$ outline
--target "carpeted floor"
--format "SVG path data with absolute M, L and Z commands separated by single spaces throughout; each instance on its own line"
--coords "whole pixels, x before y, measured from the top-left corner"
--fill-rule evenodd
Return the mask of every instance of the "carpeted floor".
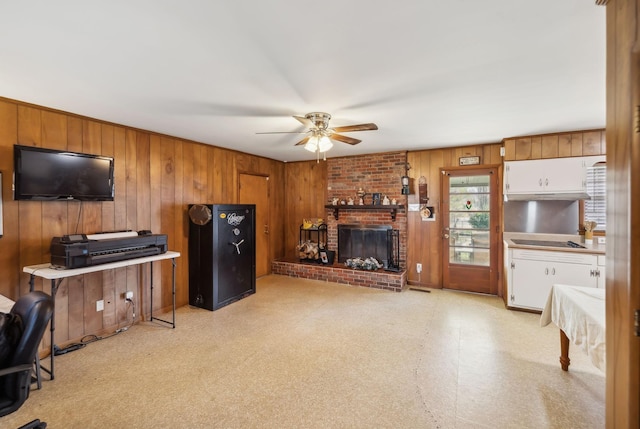
M 0 419 L 0 428 L 16 428 L 37 417 L 53 428 L 503 428 L 604 428 L 604 375 L 575 347 L 569 373 L 559 368 L 559 336 L 556 327 L 539 328 L 539 315 L 506 310 L 500 298 L 436 290 L 431 293 L 411 290 L 398 293 L 271 275 L 257 281 L 257 293 L 214 312 L 188 307 L 178 309 L 176 330 L 143 321 L 124 333 L 56 358 L 56 380 L 44 382 L 18 411 Z

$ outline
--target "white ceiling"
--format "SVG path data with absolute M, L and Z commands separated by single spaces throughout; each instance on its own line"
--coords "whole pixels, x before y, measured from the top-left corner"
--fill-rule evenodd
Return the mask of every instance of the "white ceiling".
M 331 126 L 376 122 L 380 130 L 346 134 L 364 141 L 355 146 L 337 142 L 328 157 L 401 150 L 414 150 L 493 142 L 512 136 L 595 128 L 605 126 L 605 9 L 587 0 L 340 0 L 311 1 L 273 0 L 233 1 L 211 0 L 79 0 L 37 1 L 4 1 L 0 7 L 0 96 L 7 97 L 104 120 L 285 161 L 316 159 L 315 155 L 294 144 L 304 136 L 296 134 L 255 134 L 267 131 L 304 131 L 303 126 L 291 116 L 320 110 L 332 114 Z

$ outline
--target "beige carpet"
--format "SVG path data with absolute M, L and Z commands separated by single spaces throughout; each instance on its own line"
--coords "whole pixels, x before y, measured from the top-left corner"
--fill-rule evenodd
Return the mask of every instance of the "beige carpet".
M 0 419 L 1 428 L 15 428 L 37 417 L 47 422 L 49 428 L 481 428 L 604 428 L 604 377 L 576 347 L 571 353 L 572 363 L 569 373 L 559 370 L 559 336 L 555 327 L 539 328 L 538 315 L 506 310 L 499 298 L 435 290 L 430 293 L 410 290 L 398 293 L 271 275 L 258 280 L 256 294 L 214 312 L 188 307 L 178 309 L 176 330 L 144 322 L 123 333 L 56 358 L 56 380 L 44 382 L 42 390 L 34 390 L 21 410 Z

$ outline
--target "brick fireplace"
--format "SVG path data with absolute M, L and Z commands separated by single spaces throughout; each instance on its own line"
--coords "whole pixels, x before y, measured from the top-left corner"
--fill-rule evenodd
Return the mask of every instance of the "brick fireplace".
M 368 194 L 364 197 L 365 204 L 371 204 L 372 193 L 379 193 L 383 196 L 387 196 L 391 200 L 395 199 L 404 209 L 398 210 L 395 216 L 395 220 L 392 219 L 391 210 L 387 210 L 382 206 L 375 210 L 348 209 L 351 206 L 340 206 L 337 221 L 332 210 L 327 208 L 328 244 L 329 249 L 338 250 L 338 224 L 387 225 L 399 231 L 400 241 L 399 245 L 400 263 L 402 269 L 406 269 L 407 221 L 407 198 L 401 194 L 401 176 L 405 175 L 406 158 L 406 152 L 391 152 L 387 153 L 331 159 L 328 160 L 328 194 L 330 199 L 336 198 L 347 201 L 350 196 L 357 202 L 357 192 L 360 187 Z
M 272 268 L 273 273 L 299 277 L 317 279 L 397 291 L 401 291 L 406 284 L 407 226 L 407 197 L 401 194 L 401 178 L 405 173 L 407 158 L 406 152 L 391 152 L 387 153 L 337 158 L 328 158 L 327 163 L 327 194 L 329 198 L 328 205 L 335 199 L 347 201 L 351 198 L 358 204 L 358 189 L 363 189 L 366 193 L 363 207 L 344 205 L 339 205 L 337 212 L 332 206 L 327 208 L 324 217 L 327 224 L 327 245 L 329 250 L 338 251 L 338 225 L 363 225 L 389 227 L 399 232 L 399 240 L 398 247 L 400 271 L 396 273 L 380 270 L 370 272 L 346 268 L 343 263 L 338 262 L 340 255 L 336 254 L 334 266 L 324 266 L 319 264 L 299 263 L 299 261 L 274 261 Z M 403 207 L 395 211 L 382 205 L 370 208 L 373 193 L 381 193 L 381 200 L 386 196 Z M 360 255 L 365 257 L 374 255 Z

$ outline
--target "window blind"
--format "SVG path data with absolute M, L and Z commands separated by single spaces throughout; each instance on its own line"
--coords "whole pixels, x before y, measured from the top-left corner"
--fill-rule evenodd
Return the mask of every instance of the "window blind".
M 592 167 L 587 168 L 586 184 L 587 192 L 592 199 L 584 201 L 584 221 L 594 221 L 597 223 L 596 230 L 606 230 L 606 165 L 597 165 Z

